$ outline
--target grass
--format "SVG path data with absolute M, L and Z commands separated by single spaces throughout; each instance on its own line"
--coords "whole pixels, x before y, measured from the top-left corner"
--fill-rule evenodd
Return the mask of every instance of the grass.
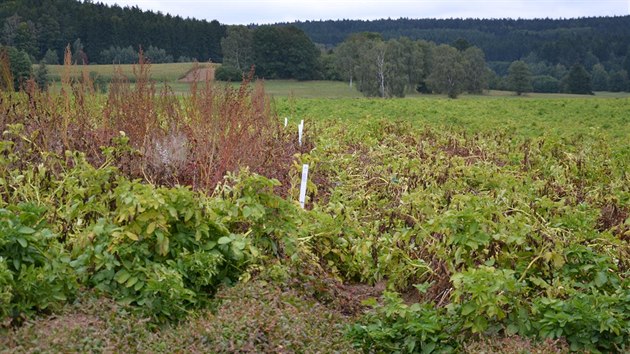
M 273 96 L 282 97 L 292 96 L 302 98 L 356 98 L 361 97 L 363 95 L 354 88 L 350 88 L 347 83 L 334 81 L 305 81 L 283 80 L 269 80 L 265 82 L 265 88 L 266 92 Z
M 151 75 L 154 80 L 161 82 L 175 83 L 194 67 L 195 63 L 169 63 L 165 64 L 151 64 Z M 133 76 L 134 65 L 130 64 L 125 64 L 123 65 L 89 65 L 84 68 L 89 72 L 95 72 L 101 77 L 107 80 L 111 79 L 116 69 L 120 69 L 126 75 L 130 77 Z M 62 65 L 48 65 L 49 75 L 55 81 L 60 81 L 64 66 Z M 72 68 L 73 70 L 73 75 L 77 76 L 81 74 L 82 66 L 77 66 Z M 200 66 L 206 66 L 211 64 L 203 63 L 199 63 Z
M 385 100 L 361 98 L 357 99 L 342 98 L 336 99 L 312 99 L 294 100 L 283 98 L 276 100 L 280 115 L 310 119 L 353 120 L 357 122 L 371 118 L 378 118 L 409 121 L 418 125 L 453 126 L 476 132 L 487 130 L 491 126 L 512 130 L 521 135 L 532 137 L 553 133 L 565 135 L 601 133 L 616 141 L 625 141 L 630 134 L 630 119 L 625 112 L 630 111 L 630 98 L 579 99 L 556 97 L 528 97 L 464 96 L 460 99 L 454 100 L 432 96 L 424 96 L 398 100 Z
M 330 81 L 265 80 L 265 88 L 267 93 L 275 97 L 320 98 L 359 98 L 364 96 L 354 88 L 350 88 L 347 82 Z M 190 84 L 177 81 L 194 67 L 195 63 L 169 63 L 165 64 L 151 64 L 151 76 L 156 81 L 169 84 L 174 92 L 181 94 L 188 92 Z M 630 97 L 630 92 L 596 92 L 595 95 L 554 94 L 538 93 L 523 94 L 522 98 L 624 98 Z M 134 65 L 128 64 L 122 65 L 88 65 L 86 68 L 88 72 L 94 72 L 106 80 L 111 80 L 116 68 L 120 68 L 125 75 L 132 77 Z M 459 99 L 482 99 L 500 97 L 508 97 L 521 98 L 509 91 L 488 90 L 484 95 L 474 95 L 462 94 Z M 64 65 L 48 65 L 49 74 L 52 80 L 56 82 L 60 81 Z M 410 94 L 407 98 L 429 97 L 434 98 L 447 98 L 442 95 L 432 95 Z M 73 68 L 76 76 L 80 75 L 80 69 Z M 199 63 L 198 65 L 204 66 L 217 64 Z M 239 83 L 232 83 L 235 87 Z
M 351 343 L 343 335 L 343 326 L 349 319 L 292 290 L 282 289 L 263 280 L 254 280 L 231 288 L 223 288 L 217 295 L 215 311 L 203 310 L 192 314 L 183 322 L 160 326 L 147 326 L 147 319 L 134 315 L 131 309 L 106 298 L 86 293 L 73 304 L 65 307 L 62 312 L 50 317 L 32 320 L 17 328 L 9 329 L 0 327 L 0 353 L 45 352 L 114 352 L 129 353 L 140 352 L 161 353 L 188 352 L 199 353 L 206 352 L 221 353 L 242 352 L 287 353 L 291 352 L 354 353 Z

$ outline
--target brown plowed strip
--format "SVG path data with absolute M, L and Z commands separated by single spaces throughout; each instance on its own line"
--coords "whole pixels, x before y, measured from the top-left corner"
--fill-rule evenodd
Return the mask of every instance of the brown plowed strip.
M 186 76 L 179 80 L 179 82 L 184 82 L 188 83 L 193 82 L 206 81 L 206 79 L 210 80 L 214 80 L 214 68 L 198 68 L 194 70 L 189 71 Z

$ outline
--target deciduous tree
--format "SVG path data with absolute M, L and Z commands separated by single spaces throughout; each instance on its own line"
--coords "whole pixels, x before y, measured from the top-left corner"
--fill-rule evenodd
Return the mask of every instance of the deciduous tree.
M 256 72 L 259 76 L 271 79 L 284 79 L 291 78 L 301 80 L 307 80 L 315 78 L 317 72 L 318 58 L 320 52 L 310 39 L 306 35 L 303 31 L 293 26 L 284 27 L 262 26 L 255 29 L 253 35 L 253 50 L 254 62 L 256 66 Z
M 608 87 L 609 83 L 609 76 L 603 65 L 598 63 L 598 64 L 594 65 L 592 71 L 591 78 L 592 76 L 592 87 L 594 91 L 606 91 L 610 88 Z
M 223 64 L 229 66 L 233 67 L 242 72 L 249 70 L 253 62 L 253 31 L 244 26 L 232 26 L 227 28 L 227 36 L 221 40 L 221 46 L 223 53 Z
M 471 46 L 464 50 L 462 54 L 463 56 L 463 62 L 465 74 L 465 90 L 470 93 L 476 94 L 480 94 L 488 87 L 487 76 L 487 68 L 485 60 L 485 56 L 482 50 L 476 47 Z
M 532 91 L 532 75 L 527 64 L 523 61 L 513 61 L 508 70 L 508 82 L 511 89 L 517 93 L 517 95 L 521 95 L 523 93 Z
M 466 74 L 461 53 L 455 48 L 448 45 L 439 45 L 433 51 L 433 65 L 432 70 L 427 80 L 429 86 L 434 92 L 446 94 L 451 98 L 456 98 L 463 90 L 465 83 Z
M 589 74 L 584 67 L 580 64 L 574 64 L 571 68 L 567 77 L 566 83 L 568 92 L 575 94 L 592 94 L 591 79 Z

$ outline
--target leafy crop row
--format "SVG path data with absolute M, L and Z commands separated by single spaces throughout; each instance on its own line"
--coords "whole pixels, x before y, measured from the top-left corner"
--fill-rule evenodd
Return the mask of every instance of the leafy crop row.
M 630 296 L 628 278 L 630 183 L 627 171 L 628 153 L 623 142 L 595 129 L 574 134 L 551 131 L 538 136 L 525 136 L 494 126 L 478 127 L 475 132 L 426 119 L 425 126 L 403 120 L 360 118 L 325 123 L 328 129 L 319 131 L 318 148 L 302 158 L 317 161 L 318 167 L 313 173 L 327 176 L 328 189 L 313 196 L 314 208 L 332 214 L 347 229 L 328 238 L 319 251 L 344 277 L 365 282 L 387 281 L 390 288 L 417 299 L 418 304 L 408 307 L 393 295 L 361 324 L 354 327 L 349 334 L 366 350 L 407 351 L 446 349 L 472 335 L 518 335 L 542 338 L 566 338 L 572 349 L 621 351 L 628 346 Z M 411 106 L 403 101 L 394 104 Z
M 156 98 L 149 82 L 113 89 L 107 103 L 75 86 L 73 93 L 2 95 L 0 115 L 3 132 L 0 155 L 0 314 L 18 324 L 30 315 L 51 312 L 88 289 L 122 302 L 157 320 L 177 320 L 207 305 L 221 284 L 232 284 L 260 274 L 273 281 L 299 287 L 325 303 L 332 303 L 329 280 L 387 285 L 382 301 L 369 301 L 375 308 L 347 329 L 348 336 L 363 351 L 440 352 L 460 350 L 468 340 L 488 336 L 567 340 L 572 350 L 627 351 L 630 325 L 629 263 L 630 209 L 628 130 L 620 114 L 629 103 L 625 100 L 551 101 L 540 105 L 535 118 L 521 100 L 462 101 L 439 108 L 417 105 L 425 100 L 383 102 L 370 100 L 278 102 L 279 112 L 307 117 L 307 143 L 300 150 L 269 112 L 264 99 L 237 91 L 215 92 L 211 85 L 181 100 L 165 95 Z M 311 166 L 307 211 L 295 203 L 301 163 Z M 591 120 L 563 130 L 567 111 L 581 112 Z M 186 158 L 175 164 L 179 136 L 185 137 Z M 251 172 L 266 172 L 282 164 L 275 180 Z M 524 111 L 522 123 L 507 114 Z M 477 119 L 466 111 L 471 108 L 488 120 Z M 156 149 L 168 141 L 173 150 Z M 330 116 L 330 112 L 347 116 L 343 120 Z M 166 164 L 152 164 L 157 155 Z M 231 118 L 216 126 L 222 116 Z M 103 128 L 114 125 L 116 133 Z M 237 168 L 252 164 L 251 170 Z

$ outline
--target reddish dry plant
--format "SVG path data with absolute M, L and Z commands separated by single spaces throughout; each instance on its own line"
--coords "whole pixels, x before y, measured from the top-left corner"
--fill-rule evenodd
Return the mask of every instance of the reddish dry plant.
M 288 187 L 289 173 L 297 146 L 280 125 L 261 82 L 252 83 L 253 72 L 244 77 L 240 87 L 215 86 L 208 76 L 199 86 L 193 81 L 189 95 L 176 96 L 167 85 L 159 93 L 150 77 L 150 64 L 145 61 L 141 50 L 134 74 L 133 84 L 118 67 L 113 77 L 107 98 L 95 94 L 92 82 L 84 66 L 79 80 L 73 79 L 73 71 L 78 67 L 71 63 L 71 53 L 68 47 L 65 54 L 61 88 L 58 93 L 40 91 L 32 81 L 26 85 L 24 93 L 5 94 L 0 97 L 0 129 L 7 130 L 9 124 L 21 123 L 24 127 L 23 138 L 12 138 L 19 153 L 26 155 L 23 163 L 41 162 L 48 155 L 63 157 L 66 150 L 83 152 L 92 164 L 99 166 L 106 161 L 101 148 L 111 145 L 122 132 L 128 137 L 133 153 L 120 153 L 115 163 L 124 173 L 133 178 L 143 177 L 148 182 L 168 186 L 189 185 L 196 189 L 211 191 L 222 181 L 225 174 L 248 166 L 251 171 L 282 181 L 285 191 Z
M 10 66 L 9 56 L 8 55 L 8 51 L 5 47 L 0 50 L 0 91 L 7 91 L 12 92 L 14 88 L 13 85 L 13 78 Z

